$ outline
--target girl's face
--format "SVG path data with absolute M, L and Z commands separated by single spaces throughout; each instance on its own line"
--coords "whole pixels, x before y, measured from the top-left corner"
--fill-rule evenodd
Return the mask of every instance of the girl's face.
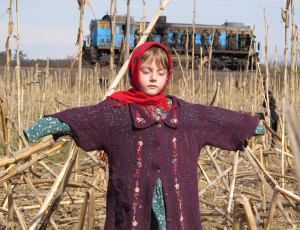
M 140 88 L 142 92 L 149 96 L 154 96 L 162 92 L 166 82 L 168 74 L 168 70 L 156 64 L 156 60 L 150 61 L 145 60 L 145 62 L 141 64 L 140 71 L 140 80 L 139 78 L 140 84 Z

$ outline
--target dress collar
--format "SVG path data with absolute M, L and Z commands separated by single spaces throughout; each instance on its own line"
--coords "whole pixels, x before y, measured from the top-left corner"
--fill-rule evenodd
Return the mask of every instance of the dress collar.
M 137 104 L 129 104 L 131 115 L 133 122 L 133 124 L 135 128 L 142 129 L 147 128 L 155 124 L 157 121 L 153 119 L 146 113 L 142 107 Z M 163 122 L 168 126 L 174 129 L 178 127 L 179 122 L 180 118 L 179 115 L 180 109 L 180 105 L 176 97 L 172 96 L 167 96 L 172 99 L 172 104 L 176 106 L 174 109 L 172 109 L 165 119 L 162 119 L 162 123 Z

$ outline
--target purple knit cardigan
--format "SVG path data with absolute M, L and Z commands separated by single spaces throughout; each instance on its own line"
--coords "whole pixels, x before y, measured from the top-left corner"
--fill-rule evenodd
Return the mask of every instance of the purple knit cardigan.
M 173 96 L 171 98 L 175 107 L 165 119 L 158 122 L 150 118 L 138 104 L 125 105 L 120 107 L 114 107 L 110 104 L 112 99 L 108 99 L 96 105 L 70 109 L 50 116 L 55 117 L 68 124 L 73 130 L 72 136 L 78 146 L 87 151 L 103 149 L 108 155 L 110 171 L 107 195 L 107 200 L 105 230 L 128 229 L 150 230 L 151 208 L 154 187 L 158 178 L 162 180 L 168 230 L 187 229 L 201 229 L 198 193 L 197 166 L 200 151 L 206 144 L 226 150 L 243 150 L 247 143 L 247 139 L 253 135 L 258 124 L 258 118 L 249 115 L 216 107 L 188 103 Z

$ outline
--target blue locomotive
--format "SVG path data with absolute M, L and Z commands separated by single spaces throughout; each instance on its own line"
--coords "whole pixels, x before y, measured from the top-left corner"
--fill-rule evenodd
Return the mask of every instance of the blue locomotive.
M 232 70 L 245 70 L 247 67 L 255 69 L 259 57 L 258 53 L 259 49 L 259 44 L 255 40 L 252 29 L 242 23 L 226 22 L 221 25 L 213 25 L 195 24 L 193 34 L 193 24 L 181 23 L 167 23 L 166 16 L 160 16 L 153 30 L 148 36 L 148 41 L 154 41 L 163 43 L 171 50 L 174 57 L 174 64 L 176 65 L 180 59 L 184 64 L 186 59 L 190 59 L 194 50 L 194 61 L 199 64 L 202 57 L 208 57 L 211 50 L 211 68 L 221 70 L 225 68 Z M 100 20 L 96 19 L 91 21 L 90 26 L 90 35 L 85 37 L 83 49 L 83 56 L 85 61 L 92 64 L 97 63 L 104 65 L 109 64 L 110 59 L 112 35 L 111 30 L 111 17 L 106 15 Z M 124 44 L 124 40 L 126 36 L 126 16 L 117 15 L 115 22 L 114 50 L 115 56 L 115 61 L 121 61 L 125 49 Z M 142 22 L 137 22 L 132 17 L 130 20 L 130 50 L 133 50 L 142 34 Z

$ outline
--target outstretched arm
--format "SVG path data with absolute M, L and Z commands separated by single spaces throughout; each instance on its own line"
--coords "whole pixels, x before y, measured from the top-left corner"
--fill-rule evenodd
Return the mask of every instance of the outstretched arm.
M 203 130 L 205 132 L 207 140 L 206 144 L 223 149 L 228 150 L 234 151 L 239 150 L 243 150 L 246 146 L 250 137 L 254 135 L 259 135 L 262 130 L 262 126 L 259 126 L 259 121 L 258 117 L 249 115 L 245 113 L 237 112 L 221 108 L 210 106 L 204 108 L 203 118 L 204 122 L 205 120 Z
M 90 151 L 102 149 L 107 143 L 108 139 L 107 139 L 105 115 L 110 105 L 108 100 L 102 102 L 95 105 L 79 107 L 66 110 L 51 115 L 47 115 L 36 123 L 34 126 L 24 131 L 25 135 L 29 142 L 33 142 L 38 139 L 44 136 L 51 134 L 53 135 L 54 140 L 56 140 L 60 137 L 66 135 L 70 135 L 77 145 L 79 147 L 86 151 Z

